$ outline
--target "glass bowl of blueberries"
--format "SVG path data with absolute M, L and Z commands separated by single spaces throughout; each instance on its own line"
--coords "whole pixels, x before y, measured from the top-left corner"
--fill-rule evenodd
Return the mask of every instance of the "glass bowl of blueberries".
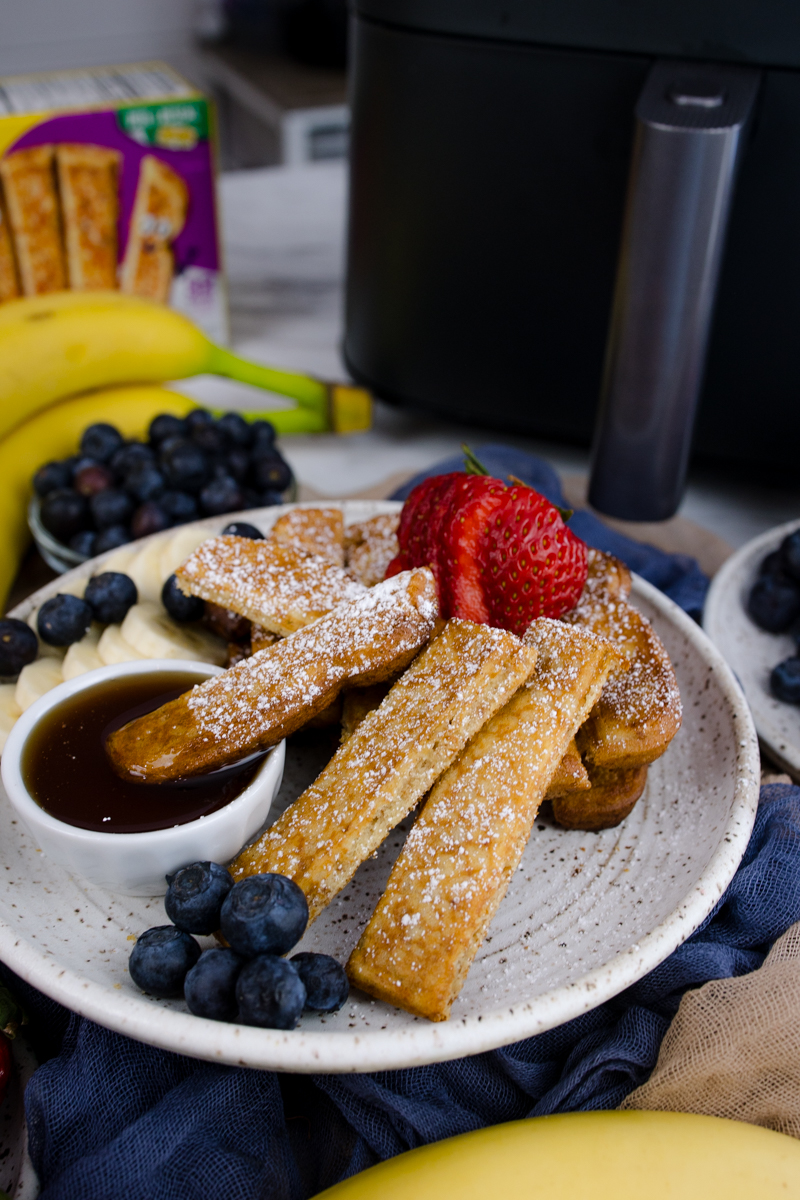
M 40 553 L 52 569 L 60 574 L 95 556 L 142 537 L 204 517 L 281 504 L 296 497 L 296 485 L 291 469 L 276 447 L 274 426 L 264 420 L 246 421 L 239 413 L 230 412 L 218 417 L 199 407 L 184 418 L 162 413 L 151 421 L 146 441 L 128 440 L 111 424 L 100 423 L 89 426 L 82 435 L 78 453 L 63 460 L 45 463 L 33 477 L 34 494 L 29 504 L 28 523 Z

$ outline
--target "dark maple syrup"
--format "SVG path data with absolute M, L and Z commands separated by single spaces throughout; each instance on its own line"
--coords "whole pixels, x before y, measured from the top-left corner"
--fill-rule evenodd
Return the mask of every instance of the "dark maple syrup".
M 139 833 L 180 825 L 217 811 L 236 797 L 249 785 L 260 763 L 224 780 L 185 788 L 126 782 L 114 773 L 105 751 L 105 739 L 113 730 L 179 696 L 198 683 L 197 676 L 177 671 L 125 677 L 91 687 L 58 705 L 41 720 L 28 738 L 21 765 L 23 779 L 31 796 L 47 812 L 72 826 L 109 833 Z

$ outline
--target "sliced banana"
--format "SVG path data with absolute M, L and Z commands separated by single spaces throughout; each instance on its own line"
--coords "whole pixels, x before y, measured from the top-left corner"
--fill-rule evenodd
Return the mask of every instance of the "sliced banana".
M 108 665 L 133 661 L 147 657 L 131 645 L 122 634 L 120 625 L 115 624 L 107 626 L 99 640 L 97 647 L 97 652 L 102 664 Z
M 145 658 L 182 658 L 211 663 L 221 666 L 226 662 L 227 650 L 223 642 L 203 630 L 178 625 L 158 604 L 140 603 L 129 610 L 121 626 L 122 636 Z
M 101 633 L 101 627 L 94 624 L 83 638 L 69 647 L 62 664 L 63 678 L 68 680 L 105 665 L 98 652 L 98 645 Z
M 44 694 L 63 681 L 63 676 L 61 662 L 51 657 L 40 658 L 24 667 L 20 673 L 15 688 L 15 700 L 21 711 L 25 711 Z
M 112 572 L 127 573 L 129 564 L 137 554 L 137 550 L 135 546 L 129 544 L 125 544 L 114 551 L 102 566 L 102 572 Z
M 162 574 L 161 558 L 172 537 L 171 531 L 157 537 L 141 548 L 130 564 L 127 572 L 136 584 L 140 602 L 159 603 L 162 589 L 166 576 Z
M 190 526 L 180 528 L 173 534 L 162 548 L 160 565 L 162 584 L 197 548 L 201 543 L 214 535 L 214 531 L 209 528 Z
M 22 711 L 15 699 L 16 683 L 0 685 L 0 754 L 1 754 L 8 736 L 12 728 Z
M 38 620 L 39 608 L 35 608 L 26 618 L 26 622 L 36 635 L 39 642 L 38 658 L 53 658 L 61 660 L 65 653 L 65 647 L 59 647 L 50 645 L 42 640 L 38 632 Z

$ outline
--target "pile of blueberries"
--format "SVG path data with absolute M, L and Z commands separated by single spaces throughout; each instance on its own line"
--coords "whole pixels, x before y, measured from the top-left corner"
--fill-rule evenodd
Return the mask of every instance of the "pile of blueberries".
M 85 557 L 91 557 L 144 536 L 206 516 L 278 504 L 293 481 L 291 469 L 276 448 L 274 427 L 265 420 L 248 421 L 232 411 L 217 419 L 205 410 L 196 409 L 183 419 L 167 414 L 159 415 L 150 423 L 147 442 L 127 441 L 113 425 L 98 423 L 87 428 L 81 438 L 79 455 L 45 464 L 36 472 L 32 483 L 41 500 L 41 523 L 59 541 Z
M 755 623 L 763 630 L 773 633 L 791 632 L 799 652 L 781 662 L 771 671 L 770 686 L 773 696 L 784 702 L 800 705 L 800 528 L 787 536 L 778 549 L 767 555 L 760 567 L 757 579 L 748 596 L 747 611 Z
M 142 991 L 159 998 L 177 998 L 183 995 L 192 1014 L 210 1019 L 285 1030 L 295 1028 L 304 1010 L 330 1014 L 341 1008 L 349 997 L 349 984 L 343 967 L 329 955 L 306 952 L 283 958 L 301 939 L 308 922 L 308 906 L 302 890 L 288 877 L 271 873 L 251 876 L 235 883 L 226 868 L 213 862 L 199 862 L 183 868 L 169 878 L 164 908 L 172 924 L 153 927 L 140 936 L 129 958 L 130 977 Z M 220 931 L 229 946 L 203 950 L 192 935 L 205 935 Z

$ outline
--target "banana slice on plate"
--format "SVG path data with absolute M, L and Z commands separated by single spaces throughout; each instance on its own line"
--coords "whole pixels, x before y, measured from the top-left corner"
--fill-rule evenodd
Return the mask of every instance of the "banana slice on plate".
M 44 694 L 63 681 L 62 666 L 60 660 L 50 657 L 43 657 L 25 666 L 20 673 L 15 688 L 15 701 L 22 713 Z
M 16 683 L 0 685 L 0 754 L 1 754 L 8 736 L 12 728 L 22 711 L 15 699 Z
M 100 626 L 93 625 L 82 640 L 71 645 L 68 649 L 62 665 L 63 677 L 68 680 L 105 665 L 98 651 L 98 645 L 101 634 Z
M 227 655 L 227 648 L 223 642 L 205 631 L 194 627 L 180 627 L 159 605 L 148 603 L 139 603 L 129 610 L 121 626 L 122 636 L 145 658 L 183 658 L 224 666 Z
M 37 606 L 26 618 L 26 622 L 36 635 L 39 642 L 38 658 L 52 658 L 60 660 L 64 657 L 66 647 L 61 647 L 53 646 L 43 641 L 39 635 L 37 626 L 39 609 Z
M 204 527 L 186 526 L 178 529 L 162 547 L 160 564 L 162 583 L 193 553 L 202 542 L 216 535 L 212 529 Z
M 139 602 L 159 603 L 163 584 L 166 576 L 162 577 L 160 561 L 163 550 L 170 539 L 169 535 L 155 538 L 139 550 L 128 566 L 127 573 L 137 586 Z
M 129 565 L 136 555 L 137 551 L 136 547 L 129 544 L 125 544 L 113 552 L 108 559 L 102 566 L 102 573 L 107 572 L 111 572 L 128 573 L 128 569 Z
M 148 656 L 141 653 L 128 642 L 122 634 L 120 625 L 114 624 L 106 627 L 99 639 L 97 647 L 97 653 L 103 665 L 128 662 L 142 659 Z

